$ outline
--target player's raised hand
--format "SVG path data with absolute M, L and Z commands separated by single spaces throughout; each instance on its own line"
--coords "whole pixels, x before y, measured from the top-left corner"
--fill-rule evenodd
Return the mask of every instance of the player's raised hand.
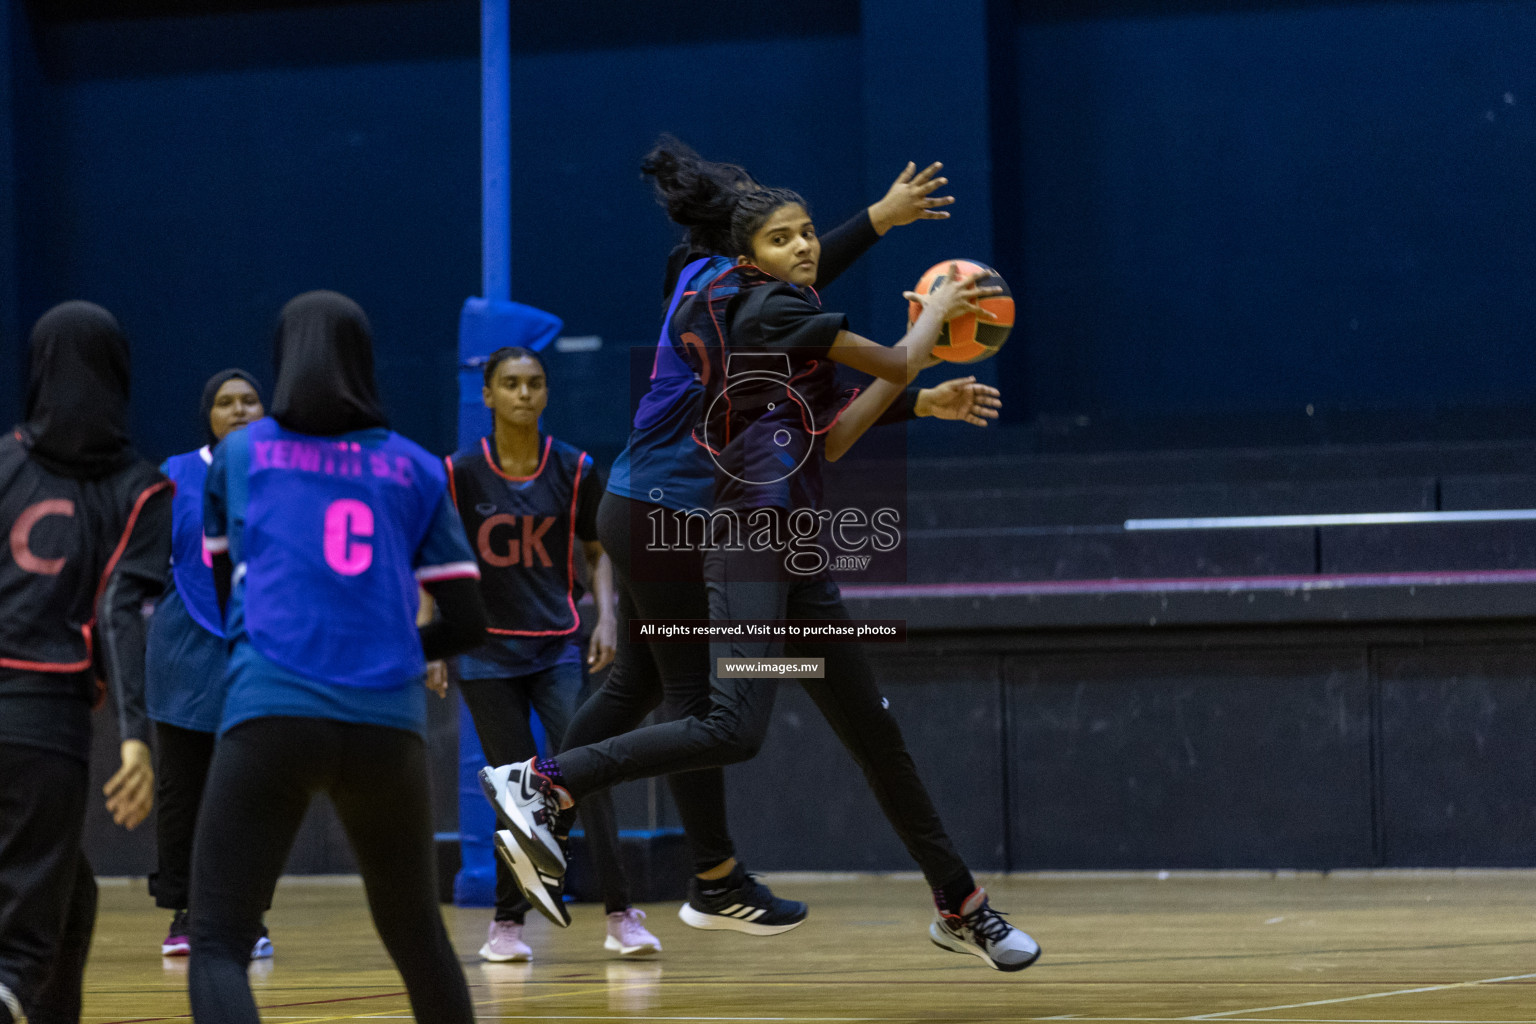
M 918 219 L 947 219 L 951 214 L 938 208 L 954 204 L 954 196 L 933 196 L 934 192 L 948 183 L 948 179 L 937 175 L 943 164 L 936 162 L 918 172 L 914 163 L 909 162 L 890 187 L 886 195 L 869 208 L 869 216 L 877 234 L 882 235 L 893 227 L 909 224 Z
M 977 382 L 975 376 L 952 379 L 934 387 L 922 389 L 919 393 L 914 411 L 918 417 L 929 416 L 941 419 L 961 421 L 984 428 L 989 420 L 996 420 L 999 415 L 997 411 L 1001 406 L 1000 393 L 996 388 Z
M 944 323 L 969 313 L 991 320 L 996 319 L 995 315 L 978 304 L 980 299 L 1001 294 L 1003 289 L 997 286 L 983 286 L 979 283 L 990 275 L 991 271 L 984 269 L 963 277 L 957 264 L 952 263 L 943 280 L 926 295 L 915 291 L 904 292 L 902 297 L 911 302 L 919 303 L 925 310 L 937 310 Z

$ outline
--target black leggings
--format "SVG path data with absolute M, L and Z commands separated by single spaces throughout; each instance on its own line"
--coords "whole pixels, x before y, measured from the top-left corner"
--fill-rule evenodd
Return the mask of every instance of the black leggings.
M 29 1020 L 38 1024 L 77 1024 L 80 1015 L 83 974 L 96 916 L 97 886 L 81 847 L 89 780 L 85 761 L 41 748 L 0 743 L 0 895 L 0 984 L 19 1001 Z
M 766 639 L 744 638 L 711 645 L 711 657 L 758 658 L 780 655 L 825 658 L 825 678 L 801 684 L 863 772 L 883 812 L 933 887 L 948 887 L 970 876 L 945 832 L 894 719 L 879 692 L 861 644 L 816 642 L 786 645 Z M 566 786 L 579 801 L 587 793 L 633 779 L 721 766 L 755 757 L 766 735 L 779 682 L 768 679 L 736 679 L 713 677 L 709 712 L 638 729 L 579 749 L 573 742 L 558 758 Z M 711 619 L 722 621 L 753 619 L 847 620 L 837 585 L 825 577 L 798 578 L 783 574 L 778 553 L 718 550 L 705 555 Z
M 709 609 L 702 554 L 698 550 L 654 552 L 644 542 L 649 513 L 662 507 L 606 493 L 601 502 L 597 523 L 600 542 L 612 561 L 619 606 L 617 655 L 605 683 L 579 708 L 565 736 L 565 748 L 590 745 L 635 730 L 654 709 L 662 721 L 706 716 L 710 709 L 710 654 L 708 644 L 670 643 L 635 645 L 628 638 L 631 618 L 709 618 Z M 690 844 L 696 872 L 708 871 L 735 855 L 727 823 L 724 775 L 718 764 L 700 770 L 667 776 L 667 780 Z M 637 550 L 632 538 L 636 532 L 642 540 Z
M 436 900 L 436 872 L 428 794 L 425 744 L 416 734 L 392 728 L 299 717 L 270 717 L 247 721 L 227 731 L 218 741 L 198 819 L 193 854 L 189 986 L 193 1016 L 199 1022 L 260 1023 L 247 977 L 251 949 L 260 934 L 261 921 L 313 793 L 324 792 L 331 798 L 358 862 L 375 928 L 405 982 L 415 1019 L 428 1024 L 472 1024 L 473 1013 L 461 966 L 449 941 Z
M 198 811 L 214 750 L 215 734 L 183 728 L 163 722 L 155 722 L 157 747 L 155 787 L 157 871 L 148 878 L 149 889 L 158 907 L 175 910 L 188 908 L 192 847 Z

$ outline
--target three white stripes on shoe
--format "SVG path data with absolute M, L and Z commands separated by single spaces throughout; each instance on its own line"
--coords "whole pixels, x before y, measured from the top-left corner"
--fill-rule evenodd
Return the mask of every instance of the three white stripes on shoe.
M 740 904 L 735 904 L 718 913 L 722 916 L 728 916 L 747 921 L 754 921 L 767 912 L 767 908 L 756 908 Z

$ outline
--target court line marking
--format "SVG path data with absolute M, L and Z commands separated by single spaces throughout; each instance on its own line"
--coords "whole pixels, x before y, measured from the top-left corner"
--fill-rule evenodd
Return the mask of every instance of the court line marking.
M 309 1005 L 321 1005 L 381 998 L 404 997 L 408 996 L 408 992 L 403 990 L 375 994 L 339 997 L 275 1004 L 270 1004 L 270 1008 L 290 1008 Z M 115 1018 L 106 1018 L 106 1024 L 150 1024 L 154 1022 L 191 1019 L 191 1013 L 175 1014 L 152 1017 L 123 1019 Z M 258 1014 L 264 1017 L 270 1016 L 262 1012 L 269 1007 L 257 1005 Z M 300 1020 L 311 1020 L 307 1017 L 283 1016 L 283 1019 Z M 312 1018 L 316 1020 L 345 1019 L 343 1018 Z M 157 991 L 152 989 L 142 991 Z
M 1438 985 L 1374 993 L 1289 1004 L 1217 1012 L 1178 1018 L 1182 1020 L 1210 1020 L 1227 1018 L 1233 1015 L 1261 1013 L 1271 1011 L 1390 997 L 1408 994 L 1419 994 L 1536 978 L 1536 972 L 1519 975 L 1498 977 Z
M 1474 1021 L 1435 1021 L 1400 1019 L 1387 1019 L 1367 1021 L 1317 1020 L 1302 1018 L 1243 1017 L 1238 1015 L 1450 990 L 1517 981 L 1536 979 L 1535 973 L 1466 981 L 1255 1008 L 1248 1008 L 1179 1017 L 1091 1017 L 1072 1014 L 1022 1018 L 1032 1020 L 1067 1020 L 1091 1022 L 1167 1022 L 1204 1020 L 1270 1022 L 1277 1024 L 1536 1024 L 1525 1020 Z M 929 1018 L 863 1017 L 737 1017 L 610 1015 L 477 1015 L 476 1020 L 619 1020 L 625 1019 L 730 1022 L 785 1022 L 800 1021 L 850 1024 L 854 1022 L 915 1021 Z M 578 988 L 555 992 L 501 996 L 472 1003 L 475 1007 L 490 1006 L 516 998 L 519 1002 L 550 999 L 590 993 L 593 986 L 586 984 Z M 411 1015 L 380 1013 L 300 1017 L 280 1016 L 297 1024 L 315 1024 L 348 1019 L 412 1019 Z M 405 996 L 406 992 L 389 992 L 316 1001 L 309 1005 Z M 146 1022 L 188 1019 L 189 1013 L 113 1021 L 109 1024 L 140 1024 Z M 289 1008 L 307 1004 L 301 1003 L 273 1004 L 272 1008 Z M 698 986 L 701 982 L 675 982 L 672 987 Z M 552 983 L 568 986 L 570 981 Z M 782 982 L 777 985 L 792 985 L 797 983 Z
M 554 992 L 549 992 L 532 995 L 522 994 L 499 996 L 484 1000 L 471 1002 L 471 1008 L 491 1006 L 511 1000 L 522 1002 L 534 1001 L 589 994 L 592 988 L 586 987 Z M 352 1019 L 415 1019 L 412 1014 L 401 1015 L 384 1012 L 377 1013 L 311 1017 L 299 1019 L 295 1024 L 325 1024 L 332 1021 Z M 476 1019 L 500 1019 L 494 1015 L 476 1015 Z M 535 1016 L 527 1019 L 542 1019 Z M 593 1018 L 570 1018 L 574 1019 L 595 1019 Z M 551 982 L 551 984 L 561 984 L 561 982 Z M 622 1017 L 613 1019 L 628 1019 Z
M 476 1020 L 550 1020 L 635 1020 L 733 1022 L 857 1022 L 924 1022 L 936 1020 L 932 1017 L 738 1017 L 674 1015 L 670 1016 L 644 1015 L 616 1011 L 609 1014 L 557 1015 L 477 1015 Z M 1534 1024 L 1530 1019 L 1469 1020 L 1428 1019 L 1247 1018 L 1222 1018 L 1242 1022 L 1278 1022 L 1282 1024 Z M 1027 1021 L 1131 1022 L 1145 1024 L 1165 1024 L 1190 1019 L 1178 1017 L 1115 1017 L 1066 1014 L 1040 1017 L 1023 1017 L 1015 1019 Z M 368 1015 L 368 1019 L 415 1019 L 409 1015 L 380 1015 Z
M 729 1017 L 642 1016 L 625 1013 L 607 1016 L 591 1015 L 476 1015 L 477 1020 L 620 1020 L 636 1019 L 656 1020 L 748 1022 L 771 1021 L 859 1022 L 870 1021 L 932 1021 L 931 1017 L 892 1018 L 887 1017 L 836 1018 L 790 1017 L 764 1018 Z M 1339 1018 L 1256 1018 L 1228 1017 L 1223 1020 L 1253 1024 L 1404 1024 L 1536 1024 L 1536 1019 L 1471 1020 L 1467 1019 Z M 1186 1018 L 1121 1016 L 1090 1016 L 1075 1014 L 1064 1014 L 1040 1017 L 1023 1017 L 1017 1019 L 1032 1021 L 1122 1022 L 1129 1024 L 1171 1024 Z M 294 1021 L 311 1019 L 293 1015 L 263 1015 L 263 1019 Z M 368 1015 L 368 1019 L 413 1019 L 408 1015 L 378 1015 Z M 105 1022 L 107 1017 L 83 1016 L 81 1020 Z M 145 1018 L 142 1020 L 166 1020 L 179 1018 Z
M 1185 953 L 1160 956 L 1126 957 L 1104 957 L 1076 959 L 1061 958 L 1041 962 L 1036 969 L 1070 967 L 1206 961 L 1256 960 L 1298 956 L 1343 956 L 1360 953 L 1432 952 L 1433 951 L 1526 945 L 1536 943 L 1536 939 L 1526 938 L 1505 939 L 1452 943 L 1426 943 L 1417 945 L 1319 949 L 1311 950 L 1286 949 L 1235 953 Z M 1340 981 L 1296 982 L 1296 984 L 1363 984 L 1364 982 Z M 929 983 L 901 981 L 892 983 L 910 984 Z M 1238 984 L 1253 984 L 1244 980 Z

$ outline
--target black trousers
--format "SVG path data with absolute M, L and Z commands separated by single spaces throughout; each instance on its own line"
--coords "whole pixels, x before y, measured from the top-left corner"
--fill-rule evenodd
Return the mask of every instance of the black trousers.
M 436 898 L 436 877 L 424 743 L 418 735 L 398 729 L 307 718 L 273 717 L 247 721 L 225 732 L 216 747 L 197 823 L 190 896 L 192 944 L 188 983 L 194 1020 L 260 1024 L 247 976 L 251 948 L 261 932 L 261 919 L 313 794 L 323 792 L 332 800 L 358 862 L 375 927 L 405 983 L 416 1020 L 430 1024 L 473 1024 L 473 1013 L 462 969 L 446 932 Z
M 658 552 L 633 545 L 635 531 L 644 538 L 650 512 L 661 507 L 607 493 L 603 496 L 598 515 L 598 536 L 614 567 L 619 616 L 617 655 L 605 681 L 578 710 L 565 736 L 564 748 L 587 746 L 635 730 L 653 710 L 663 722 L 709 714 L 711 683 L 709 644 L 678 643 L 631 644 L 628 622 L 634 618 L 709 618 L 709 604 L 702 553 L 696 550 Z M 690 844 L 696 872 L 708 871 L 735 855 L 727 823 L 724 777 L 718 764 L 668 777 L 667 781 Z
M 0 901 L 0 983 L 18 1000 L 29 1020 L 38 1024 L 75 1024 L 79 1021 L 83 974 L 95 922 L 97 891 L 93 875 L 81 848 L 89 780 L 87 763 L 63 754 L 28 746 L 0 744 Z
M 558 751 L 578 701 L 584 675 L 581 664 L 561 664 L 528 676 L 498 679 L 461 679 L 460 687 L 488 762 L 497 765 L 527 761 L 537 752 L 530 724 L 530 708 L 538 712 L 553 751 Z M 605 790 L 584 802 L 579 814 L 605 905 L 608 913 L 625 910 L 630 906 L 630 894 L 619 848 L 616 818 L 610 793 Z M 496 857 L 496 920 L 523 922 L 530 907 L 504 862 Z
M 756 658 L 782 655 L 825 658 L 825 678 L 800 682 L 839 739 L 860 766 L 882 810 L 931 885 L 937 889 L 968 877 L 968 870 L 945 832 L 895 721 L 879 692 L 861 644 L 823 642 L 792 644 L 748 637 L 711 645 L 711 657 Z M 709 768 L 747 760 L 756 755 L 766 735 L 779 682 L 769 679 L 731 679 L 712 675 L 709 712 L 701 717 L 689 716 L 642 728 L 586 746 L 570 748 L 558 758 L 565 783 L 579 801 L 586 794 L 630 779 Z M 784 573 L 778 553 L 715 550 L 704 556 L 712 620 L 771 619 L 847 620 L 837 585 L 825 577 L 800 578 Z
M 215 733 L 191 730 L 156 721 L 156 789 L 157 871 L 149 876 L 149 889 L 158 907 L 175 910 L 188 909 L 192 846 L 198 811 L 214 750 Z

